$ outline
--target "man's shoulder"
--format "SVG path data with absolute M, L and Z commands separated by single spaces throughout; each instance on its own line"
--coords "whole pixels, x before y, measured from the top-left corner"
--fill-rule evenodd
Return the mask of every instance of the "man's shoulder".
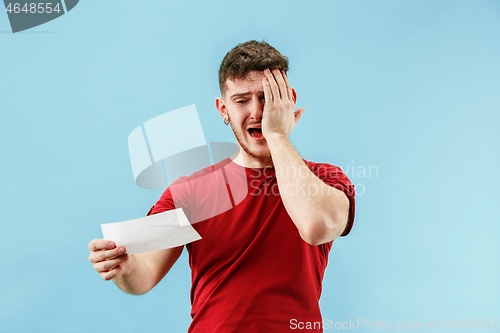
M 194 172 L 191 175 L 187 176 L 182 176 L 177 179 L 172 185 L 182 184 L 181 183 L 194 181 L 199 179 L 206 176 L 210 174 L 213 174 L 218 170 L 222 169 L 231 162 L 231 158 L 227 158 L 219 162 L 203 168 L 198 171 Z
M 313 173 L 324 182 L 344 192 L 352 198 L 354 198 L 355 192 L 355 188 L 351 181 L 348 177 L 343 171 L 340 167 L 327 163 L 320 163 L 304 160 L 304 161 Z
M 319 162 L 309 161 L 305 159 L 303 159 L 303 160 L 311 171 L 318 176 L 323 175 L 339 175 L 344 174 L 341 168 L 335 165 L 333 165 L 329 163 Z

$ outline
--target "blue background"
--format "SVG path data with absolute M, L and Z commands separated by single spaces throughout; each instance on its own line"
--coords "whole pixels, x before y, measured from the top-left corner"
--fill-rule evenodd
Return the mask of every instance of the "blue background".
M 94 331 L 133 332 L 184 332 L 190 324 L 190 275 L 185 251 L 165 280 L 145 296 L 129 296 L 99 277 L 88 260 L 88 241 L 101 237 L 100 224 L 143 217 L 162 193 L 158 190 L 144 190 L 134 184 L 126 140 L 133 129 L 159 114 L 196 103 L 207 141 L 235 141 L 230 128 L 224 125 L 214 106 L 218 92 L 217 69 L 225 53 L 239 42 L 265 39 L 291 59 L 290 81 L 298 93 L 298 106 L 307 110 L 292 134 L 292 142 L 305 159 L 341 165 L 358 189 L 355 225 L 349 237 L 334 241 L 320 304 L 324 318 L 335 322 L 363 319 L 373 322 L 422 322 L 426 332 L 429 321 L 438 321 L 441 332 L 446 319 L 500 319 L 499 208 L 500 36 L 500 1 L 263 1 L 245 2 L 221 1 L 87 1 L 80 2 L 70 13 L 34 29 L 12 35 L 6 13 L 0 13 L 0 332 L 83 332 Z

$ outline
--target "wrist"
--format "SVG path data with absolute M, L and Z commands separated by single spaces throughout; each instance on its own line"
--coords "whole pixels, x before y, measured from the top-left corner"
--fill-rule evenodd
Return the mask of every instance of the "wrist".
M 266 134 L 265 138 L 269 146 L 274 145 L 281 142 L 288 142 L 289 140 L 288 135 L 283 134 L 279 133 L 269 133 L 271 134 Z

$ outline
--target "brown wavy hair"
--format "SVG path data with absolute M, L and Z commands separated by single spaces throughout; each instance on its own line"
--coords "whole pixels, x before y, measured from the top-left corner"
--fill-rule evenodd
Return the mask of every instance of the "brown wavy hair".
M 264 41 L 259 42 L 255 40 L 253 40 L 239 44 L 226 54 L 219 68 L 219 85 L 222 96 L 225 96 L 226 88 L 226 79 L 243 79 L 251 71 L 264 71 L 266 68 L 283 70 L 287 72 L 289 68 L 288 62 L 288 58 L 280 53 L 277 49 L 273 47 Z

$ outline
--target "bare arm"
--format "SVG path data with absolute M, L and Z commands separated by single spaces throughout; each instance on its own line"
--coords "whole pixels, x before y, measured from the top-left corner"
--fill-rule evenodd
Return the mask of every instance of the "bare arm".
M 349 202 L 347 196 L 342 192 L 325 184 L 311 172 L 289 140 L 289 134 L 296 124 L 305 110 L 301 108 L 294 112 L 296 97 L 295 91 L 290 86 L 285 73 L 275 69 L 271 71 L 267 70 L 264 72 L 266 77 L 263 82 L 265 101 L 262 123 L 262 131 L 270 149 L 281 197 L 287 211 L 304 241 L 312 245 L 317 245 L 331 241 L 340 235 L 346 227 L 349 211 Z
M 89 244 L 90 253 L 89 260 L 94 264 L 94 268 L 104 280 L 113 280 L 118 287 L 123 291 L 130 294 L 138 295 L 146 293 L 159 283 L 168 272 L 179 257 L 183 250 L 183 246 L 164 250 L 155 251 L 133 255 L 128 255 L 125 248 L 122 246 L 116 247 L 115 242 L 99 239 L 94 239 Z
M 343 192 L 323 183 L 317 176 L 312 173 L 288 139 L 284 137 L 276 137 L 271 140 L 267 140 L 271 151 L 281 198 L 286 209 L 292 220 L 298 229 L 300 235 L 306 242 L 312 245 L 319 245 L 335 239 L 344 231 L 347 223 L 349 211 L 349 200 Z

